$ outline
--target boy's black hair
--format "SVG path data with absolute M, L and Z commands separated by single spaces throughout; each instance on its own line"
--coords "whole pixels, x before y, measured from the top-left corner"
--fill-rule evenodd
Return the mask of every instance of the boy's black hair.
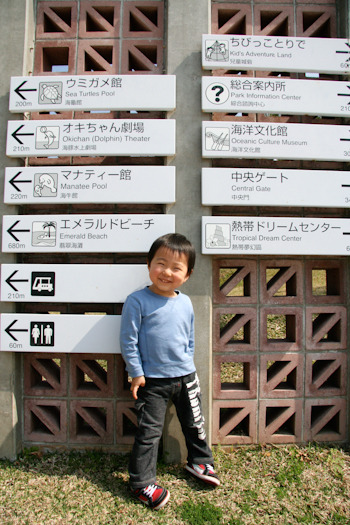
M 184 254 L 187 258 L 188 271 L 187 275 L 191 274 L 194 268 L 196 255 L 194 247 L 191 243 L 184 235 L 176 233 L 170 233 L 162 236 L 155 240 L 152 245 L 148 253 L 147 258 L 147 263 L 150 264 L 156 253 L 158 249 L 163 247 L 180 254 Z

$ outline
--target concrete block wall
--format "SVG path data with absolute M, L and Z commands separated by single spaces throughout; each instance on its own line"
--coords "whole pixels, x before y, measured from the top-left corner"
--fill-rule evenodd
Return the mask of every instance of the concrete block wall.
M 0 35 L 3 43 L 15 42 L 6 58 L 7 66 L 1 81 L 1 120 L 8 120 L 8 90 L 11 76 L 24 74 L 45 75 L 63 74 L 56 67 L 63 66 L 68 74 L 175 74 L 177 78 L 177 108 L 171 115 L 159 112 L 137 114 L 137 118 L 175 118 L 177 125 L 176 157 L 168 159 L 97 157 L 30 158 L 29 165 L 140 164 L 171 164 L 176 166 L 177 196 L 175 205 L 72 205 L 67 212 L 108 212 L 175 213 L 177 229 L 192 239 L 198 254 L 195 271 L 183 289 L 191 297 L 196 313 L 196 361 L 203 393 L 203 402 L 209 438 L 214 444 L 297 443 L 311 440 L 345 442 L 349 437 L 349 345 L 348 341 L 349 277 L 348 258 L 306 257 L 213 257 L 201 255 L 201 215 L 348 216 L 345 209 L 206 207 L 201 204 L 201 167 L 232 167 L 233 160 L 204 160 L 201 155 L 201 121 L 211 118 L 201 112 L 200 96 L 201 76 L 212 74 L 201 69 L 201 36 L 205 33 L 225 33 L 335 37 L 348 35 L 348 3 L 336 1 L 288 0 L 281 2 L 260 1 L 144 0 L 14 0 L 10 3 L 1 0 L 5 32 Z M 0 456 L 14 457 L 22 446 L 82 448 L 98 446 L 107 450 L 126 451 L 130 449 L 136 426 L 136 417 L 121 356 L 32 353 L 24 356 L 0 353 Z M 44 312 L 85 313 L 92 310 L 111 314 L 120 313 L 122 305 L 46 304 L 28 304 L 19 305 L 18 312 Z M 83 255 L 51 254 L 50 263 L 145 263 L 145 254 Z M 304 116 L 267 116 L 250 113 L 238 115 L 212 113 L 212 120 L 265 121 L 342 124 L 342 119 L 316 118 Z M 185 458 L 184 444 L 174 412 L 171 408 L 167 416 L 163 449 L 169 462 Z M 301 169 L 345 169 L 344 163 L 283 161 L 273 167 Z M 66 213 L 63 206 L 22 206 L 19 213 Z M 92 114 L 73 109 L 54 116 L 61 119 L 92 118 Z M 5 125 L 0 130 L 2 167 L 24 163 L 5 158 Z M 22 254 L 16 260 L 23 263 L 48 262 L 44 255 Z M 323 272 L 326 289 L 320 295 L 314 290 L 314 272 Z M 136 118 L 128 112 L 98 113 L 98 118 Z M 249 77 L 255 74 L 250 71 L 233 72 L 222 70 L 214 74 Z M 252 166 L 252 161 L 234 159 L 235 168 Z M 51 115 L 32 113 L 32 119 L 49 119 Z M 2 262 L 14 262 L 14 257 L 2 254 Z M 276 336 L 276 318 L 284 330 Z M 253 166 L 268 167 L 269 161 L 260 161 Z M 1 214 L 10 214 L 8 207 L 1 205 Z M 8 312 L 14 308 L 7 304 L 1 310 Z

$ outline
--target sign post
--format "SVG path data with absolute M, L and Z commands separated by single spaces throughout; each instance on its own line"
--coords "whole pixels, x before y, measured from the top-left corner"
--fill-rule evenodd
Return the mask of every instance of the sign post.
M 350 157 L 350 126 L 310 124 L 263 123 L 234 121 L 225 122 L 211 121 L 203 121 L 202 126 L 202 152 L 204 158 L 231 158 L 286 159 L 344 161 L 348 161 Z
M 7 132 L 7 157 L 21 157 L 63 155 L 75 156 L 80 155 L 98 155 L 115 156 L 119 155 L 170 156 L 175 155 L 175 120 L 168 119 L 124 120 L 95 119 L 91 120 L 53 120 L 9 121 Z
M 281 71 L 298 72 L 310 72 L 334 74 L 348 74 L 350 66 L 350 43 L 347 39 L 324 38 L 313 38 L 273 36 L 237 35 L 214 35 L 208 34 L 202 36 L 202 65 L 204 69 L 219 69 Z
M 123 303 L 130 293 L 149 284 L 148 270 L 146 265 L 137 264 L 133 265 L 87 264 L 44 264 L 2 264 L 1 269 L 1 302 L 52 302 L 59 303 L 63 302 L 80 303 Z
M 175 167 L 171 166 L 48 166 L 44 167 L 5 168 L 5 183 L 4 202 L 8 204 L 77 203 L 171 203 L 175 201 Z
M 73 75 L 71 76 L 47 76 L 11 77 L 9 110 L 14 113 L 29 111 L 41 111 L 88 110 L 92 111 L 103 110 L 119 110 L 170 111 L 176 107 L 176 77 L 171 75 Z
M 202 168 L 202 204 L 210 206 L 232 205 L 247 206 L 291 206 L 334 207 L 350 208 L 350 171 L 344 171 L 276 169 L 252 168 L 236 168 Z
M 129 214 L 75 215 L 25 215 L 3 216 L 2 251 L 10 253 L 36 252 L 107 253 L 121 252 L 140 253 L 147 253 L 151 245 L 156 238 L 164 234 L 175 231 L 175 215 L 147 214 Z
M 202 217 L 202 254 L 213 254 L 278 255 L 282 254 L 291 255 L 350 255 L 350 219 L 344 219 L 288 217 L 236 217 L 217 216 L 213 217 Z
M 206 112 L 243 112 L 283 114 L 317 115 L 348 117 L 350 113 L 350 82 L 339 81 L 301 80 L 268 77 L 262 78 L 216 77 L 204 76 L 202 80 L 202 110 Z
M 120 327 L 120 316 L 110 315 L 68 315 L 62 314 L 58 315 L 52 314 L 0 314 L 0 345 L 1 351 L 39 352 L 113 354 L 120 353 L 119 339 Z

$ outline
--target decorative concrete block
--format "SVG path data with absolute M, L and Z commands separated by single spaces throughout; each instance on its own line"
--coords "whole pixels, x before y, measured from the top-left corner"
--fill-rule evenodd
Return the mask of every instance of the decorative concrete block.
M 75 41 L 69 40 L 49 40 L 36 43 L 34 65 L 34 74 L 38 76 L 41 75 L 52 75 L 73 74 L 75 73 L 76 51 L 76 45 Z
M 213 333 L 214 341 L 213 350 L 219 352 L 233 352 L 252 351 L 257 349 L 257 313 L 255 308 L 244 307 L 236 307 L 228 306 L 224 308 L 216 308 L 214 311 L 214 328 Z
M 327 353 L 312 353 L 306 355 L 305 380 L 305 394 L 309 397 L 322 397 L 345 396 L 347 391 L 347 357 L 346 353 L 338 352 L 331 352 Z
M 341 259 L 332 260 L 328 259 L 324 260 L 317 259 L 315 260 L 307 260 L 305 263 L 306 298 L 307 304 L 325 304 L 323 305 L 338 303 L 336 304 L 345 303 L 345 262 Z
M 116 74 L 119 70 L 119 41 L 112 39 L 91 39 L 87 40 L 80 40 L 78 44 L 77 74 Z
M 302 413 L 303 401 L 300 399 L 291 400 L 279 399 L 271 400 L 260 400 L 259 405 L 259 443 L 274 443 L 278 444 L 287 443 L 299 443 L 302 439 L 301 433 L 302 429 Z
M 93 398 L 104 397 L 113 397 L 114 361 L 114 356 L 109 354 L 108 355 L 102 354 L 98 355 L 84 354 L 72 354 L 70 362 L 70 392 L 72 396 Z
M 214 355 L 213 360 L 213 394 L 215 399 L 249 399 L 256 398 L 257 394 L 257 356 L 251 355 L 229 355 Z
M 305 420 L 304 441 L 313 441 L 342 442 L 347 440 L 347 410 L 346 399 L 340 398 L 335 398 L 331 399 L 307 399 L 305 403 Z
M 91 400 L 72 400 L 70 403 L 70 434 L 69 441 L 73 443 L 94 444 L 113 444 L 113 401 Z
M 260 395 L 264 398 L 288 398 L 301 397 L 303 394 L 303 366 L 304 360 L 302 355 L 290 353 L 284 354 L 263 354 L 260 358 Z
M 161 74 L 163 70 L 163 40 L 140 40 L 123 40 L 122 47 L 122 51 L 121 74 L 125 74 L 134 73 L 139 75 L 142 74 Z
M 229 3 L 212 3 L 211 17 L 212 21 L 211 30 L 211 34 L 245 34 L 250 35 L 252 32 L 252 14 L 250 5 L 235 4 L 231 2 Z
M 61 397 L 67 394 L 67 354 L 24 353 L 23 357 L 24 361 L 24 395 L 29 396 L 50 396 Z
M 120 12 L 121 2 L 117 2 L 114 0 L 97 0 L 93 1 L 89 0 L 84 0 L 80 2 L 79 31 L 79 38 L 116 38 L 120 36 Z
M 240 259 L 221 259 L 213 261 L 213 301 L 217 304 L 251 304 L 257 302 L 257 265 L 255 261 Z
M 345 307 L 341 306 L 306 307 L 306 346 L 307 350 L 340 350 L 346 348 L 347 336 L 347 312 Z
M 256 443 L 257 435 L 257 428 L 256 424 L 257 414 L 257 402 L 254 400 L 226 401 L 213 401 L 213 436 L 212 438 L 213 444 L 232 445 Z
M 77 37 L 77 25 L 78 3 L 75 1 L 61 1 L 57 2 L 47 1 L 41 1 L 37 3 L 37 11 L 36 34 L 36 39 L 72 39 Z
M 135 38 L 139 37 L 144 38 L 158 38 L 163 39 L 164 27 L 164 6 L 163 2 L 151 1 L 130 1 L 124 2 L 123 9 L 123 38 Z
M 66 442 L 67 438 L 67 403 L 65 400 L 43 399 L 24 399 L 24 441 L 43 443 L 54 443 L 61 444 Z
M 262 260 L 260 263 L 260 274 L 261 300 L 263 304 L 270 304 L 287 305 L 299 304 L 303 302 L 303 266 L 301 261 L 286 259 L 274 259 L 272 260 Z
M 298 351 L 301 349 L 302 337 L 302 316 L 303 312 L 302 308 L 294 307 L 278 307 L 262 307 L 260 320 L 260 351 Z

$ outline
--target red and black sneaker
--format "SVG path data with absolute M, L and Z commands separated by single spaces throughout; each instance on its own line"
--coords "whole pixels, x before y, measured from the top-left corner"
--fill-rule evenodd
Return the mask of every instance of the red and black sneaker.
M 169 499 L 170 495 L 169 491 L 156 484 L 150 484 L 148 486 L 134 490 L 133 489 L 133 493 L 140 501 L 154 510 L 158 510 L 165 506 Z
M 213 486 L 220 486 L 220 481 L 218 477 L 215 472 L 213 465 L 209 464 L 200 464 L 188 463 L 185 467 L 186 470 L 192 474 L 192 475 Z

